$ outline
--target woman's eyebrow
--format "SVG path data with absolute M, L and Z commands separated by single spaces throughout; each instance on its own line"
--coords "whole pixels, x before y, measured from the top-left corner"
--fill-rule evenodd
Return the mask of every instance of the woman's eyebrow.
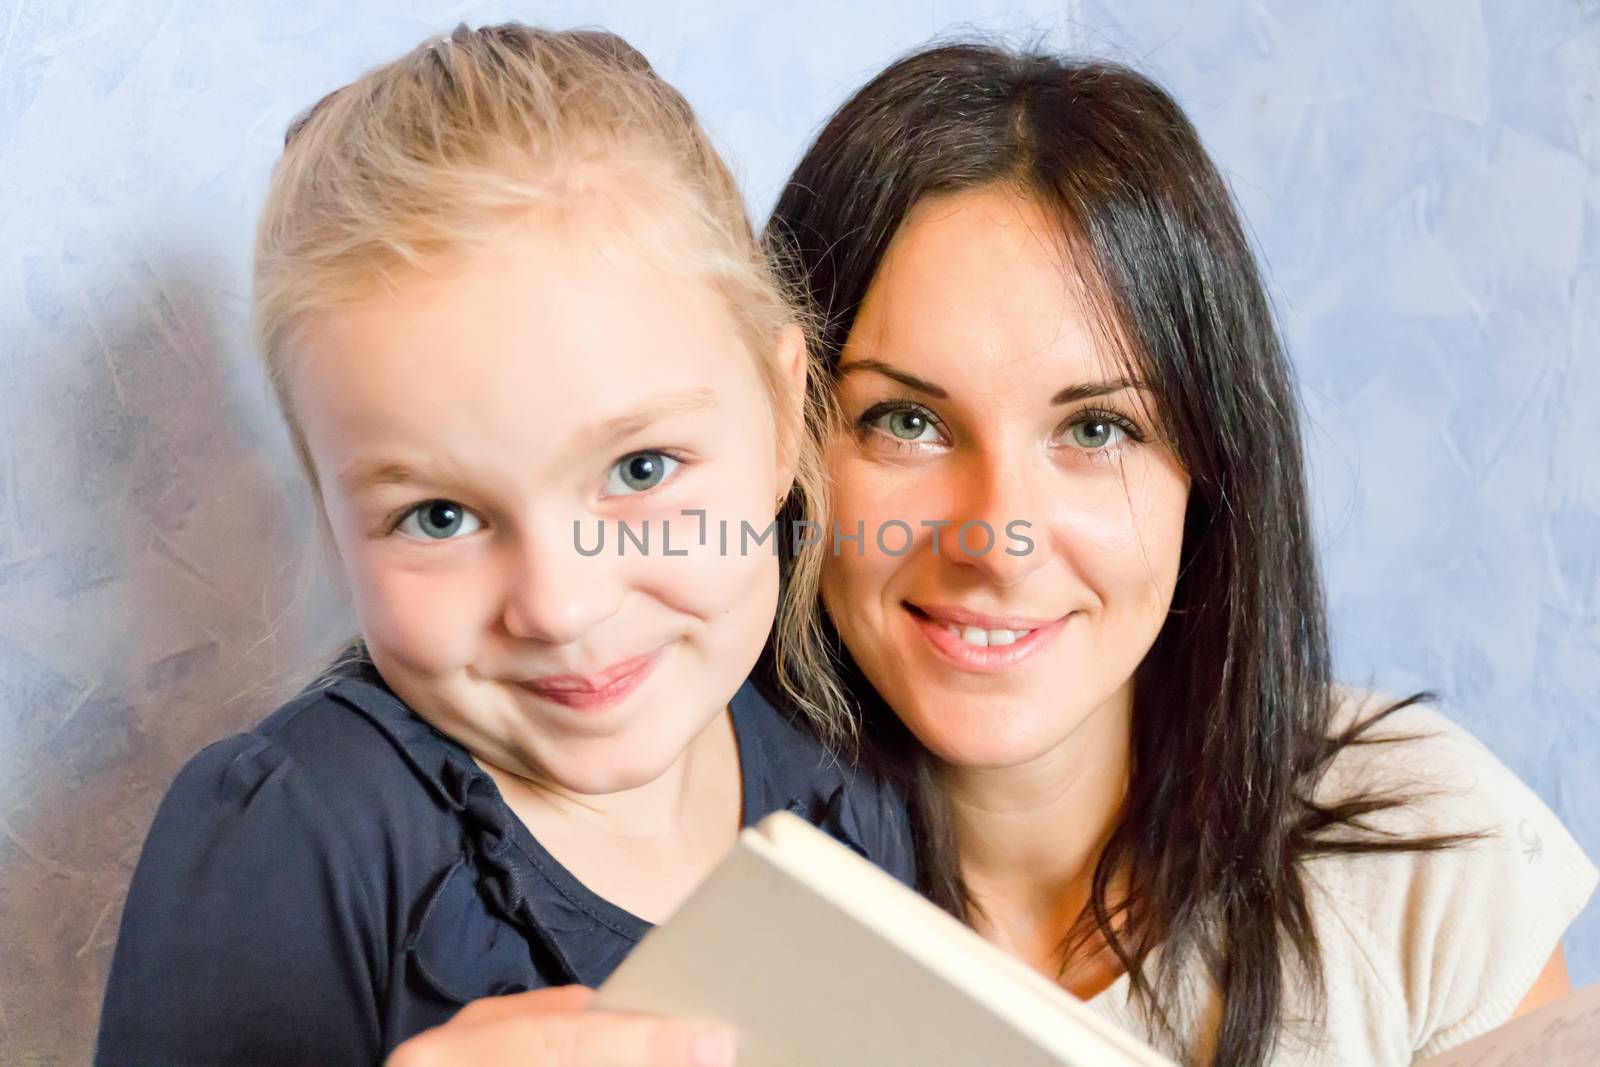
M 941 387 L 909 374 L 879 360 L 873 359 L 860 359 L 839 365 L 837 372 L 840 379 L 856 370 L 868 370 L 875 371 L 914 390 L 939 399 L 947 399 L 949 395 L 948 391 Z
M 900 370 L 880 360 L 865 358 L 841 364 L 837 371 L 840 378 L 856 370 L 868 370 L 877 372 L 914 390 L 941 399 L 948 399 L 949 393 L 944 388 Z M 1129 389 L 1144 389 L 1144 383 L 1136 379 L 1123 378 L 1096 382 L 1079 383 L 1062 389 L 1051 398 L 1052 405 L 1064 405 Z
M 1098 382 L 1082 383 L 1064 388 L 1053 396 L 1050 402 L 1054 405 L 1063 405 L 1118 392 L 1127 389 L 1145 389 L 1144 383 L 1138 380 L 1125 378 Z

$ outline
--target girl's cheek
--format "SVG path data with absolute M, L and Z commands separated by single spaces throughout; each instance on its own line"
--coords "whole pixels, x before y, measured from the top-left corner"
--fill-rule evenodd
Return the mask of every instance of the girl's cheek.
M 382 646 L 394 658 L 417 670 L 436 671 L 461 667 L 473 663 L 494 612 L 493 598 L 477 577 L 458 573 L 422 573 L 378 565 L 366 570 L 352 590 L 361 626 L 369 643 Z
M 746 602 L 755 603 L 772 599 L 768 587 L 777 588 L 778 560 L 773 548 L 784 530 L 768 526 L 773 520 L 708 511 L 703 525 L 697 516 L 683 516 L 672 519 L 665 535 L 653 530 L 648 555 L 637 555 L 630 542 L 620 575 L 626 585 L 684 613 L 706 618 L 739 610 Z M 615 552 L 615 546 L 607 543 L 606 551 Z

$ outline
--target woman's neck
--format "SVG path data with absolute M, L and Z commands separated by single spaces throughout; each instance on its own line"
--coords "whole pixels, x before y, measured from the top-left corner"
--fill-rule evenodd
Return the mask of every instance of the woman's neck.
M 1131 688 L 1127 687 L 1094 711 L 1060 745 L 1024 766 L 979 769 L 944 766 L 940 772 L 950 807 L 963 879 L 974 903 L 973 925 L 983 936 L 1054 978 L 1061 977 L 1061 942 L 1089 899 L 1095 866 L 1116 823 L 1127 785 L 1131 742 Z M 1063 976 L 1070 989 L 1081 996 L 1092 995 L 1116 976 L 1094 952 Z

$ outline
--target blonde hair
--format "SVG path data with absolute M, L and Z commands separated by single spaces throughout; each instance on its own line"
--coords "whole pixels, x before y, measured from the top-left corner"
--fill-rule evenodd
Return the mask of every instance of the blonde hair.
M 706 278 L 724 297 L 767 385 L 782 448 L 797 474 L 784 514 L 812 518 L 826 512 L 818 443 L 804 428 L 814 389 L 806 389 L 805 411 L 783 401 L 789 389 L 775 353 L 781 333 L 803 322 L 758 244 L 736 183 L 683 96 L 659 77 L 641 54 L 616 35 L 598 31 L 548 31 L 514 23 L 471 30 L 464 25 L 331 93 L 290 126 L 259 223 L 253 267 L 253 332 L 322 522 L 321 486 L 286 386 L 294 334 L 313 316 L 369 300 L 411 273 L 441 271 L 530 218 L 550 227 L 584 226 L 583 236 L 606 255 L 645 255 L 675 271 Z M 816 598 L 820 558 L 786 569 L 775 637 L 779 682 L 828 741 L 854 734 L 826 672 L 811 605 Z

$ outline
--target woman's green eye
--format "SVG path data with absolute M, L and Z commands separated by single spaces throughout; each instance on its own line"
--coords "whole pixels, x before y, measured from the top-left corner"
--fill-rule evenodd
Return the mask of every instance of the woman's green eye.
M 407 513 L 397 528 L 399 532 L 419 540 L 446 540 L 468 535 L 481 529 L 481 521 L 469 510 L 454 501 L 439 499 L 420 504 Z
M 889 425 L 892 433 L 897 437 L 907 440 L 914 440 L 920 437 L 929 424 L 925 417 L 914 411 L 899 411 L 891 414 L 889 418 Z
M 906 407 L 885 412 L 865 419 L 867 425 L 886 433 L 899 441 L 925 443 L 938 439 L 937 428 L 928 413 L 918 408 Z
M 1100 450 L 1121 444 L 1130 437 L 1128 430 L 1108 418 L 1090 417 L 1074 423 L 1069 427 L 1069 433 L 1073 443 L 1084 450 Z
M 625 457 L 612 468 L 604 491 L 607 496 L 627 495 L 646 491 L 659 485 L 681 462 L 661 452 L 646 451 L 635 453 Z

